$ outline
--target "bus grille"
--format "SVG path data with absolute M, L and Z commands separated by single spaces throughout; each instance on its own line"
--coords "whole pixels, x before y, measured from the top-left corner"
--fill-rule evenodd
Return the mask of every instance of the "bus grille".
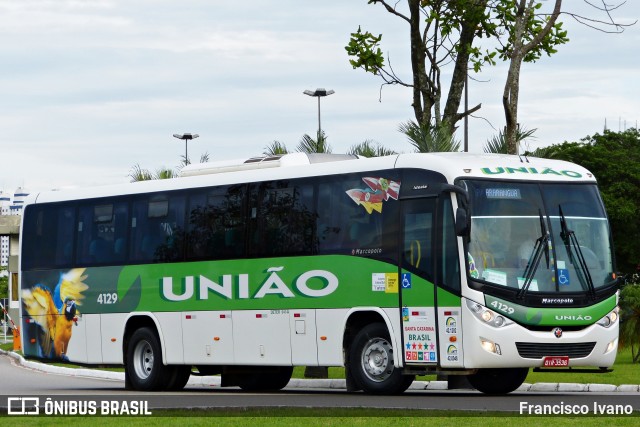
M 571 358 L 583 358 L 588 356 L 592 351 L 595 346 L 596 342 L 572 343 L 544 344 L 536 343 L 516 342 L 516 346 L 520 356 L 524 358 L 536 359 L 540 359 L 546 356 L 568 356 Z

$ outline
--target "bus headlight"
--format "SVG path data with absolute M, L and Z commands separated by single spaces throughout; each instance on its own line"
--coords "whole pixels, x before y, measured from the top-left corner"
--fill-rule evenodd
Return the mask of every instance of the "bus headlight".
M 486 324 L 497 328 L 509 325 L 513 323 L 513 321 L 490 309 L 480 304 L 467 299 L 466 303 L 468 307 L 475 317 L 482 321 Z
M 606 315 L 600 319 L 597 323 L 597 324 L 606 328 L 608 328 L 615 324 L 618 319 L 619 315 L 619 309 L 617 306 L 616 308 Z

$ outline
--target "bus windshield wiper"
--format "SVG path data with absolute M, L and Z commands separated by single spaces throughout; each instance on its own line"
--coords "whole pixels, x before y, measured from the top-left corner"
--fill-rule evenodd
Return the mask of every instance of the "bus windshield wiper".
M 565 246 L 570 261 L 576 268 L 576 272 L 579 280 L 583 287 L 585 287 L 592 299 L 596 299 L 595 289 L 592 278 L 585 259 L 574 231 L 568 228 L 561 206 L 559 204 L 559 211 L 561 230 L 560 236 Z M 575 255 L 571 248 L 575 248 Z
M 549 267 L 549 248 L 548 243 L 550 238 L 543 215 L 541 210 L 539 208 L 539 213 L 541 233 L 540 237 L 536 241 L 534 248 L 530 256 L 523 274 L 524 278 L 524 282 L 522 287 L 516 295 L 516 299 L 522 299 L 526 294 L 532 282 L 539 265 L 543 252 L 545 255 L 547 270 Z

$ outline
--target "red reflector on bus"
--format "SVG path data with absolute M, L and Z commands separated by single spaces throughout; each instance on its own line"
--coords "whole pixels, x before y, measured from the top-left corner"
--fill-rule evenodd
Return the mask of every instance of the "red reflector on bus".
M 294 313 L 294 318 L 300 318 L 301 316 L 301 314 L 299 313 Z
M 418 316 L 419 314 L 419 312 L 417 311 L 410 313 L 414 316 Z
M 262 314 L 256 314 L 256 318 L 262 318 L 263 317 Z
M 187 315 L 184 317 L 188 320 L 192 318 L 192 316 L 191 315 Z
M 223 319 L 227 317 L 226 316 L 225 314 L 221 314 L 220 317 L 221 318 Z
M 453 314 L 452 313 L 451 311 L 445 311 L 444 314 L 445 316 L 449 316 Z

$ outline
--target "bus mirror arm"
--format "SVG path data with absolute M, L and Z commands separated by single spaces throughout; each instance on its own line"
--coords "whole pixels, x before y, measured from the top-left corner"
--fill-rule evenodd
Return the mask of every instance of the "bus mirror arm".
M 463 188 L 456 185 L 446 184 L 442 184 L 441 191 L 442 193 L 447 192 L 451 192 L 456 193 L 459 197 L 460 204 L 456 211 L 455 226 L 456 235 L 461 236 L 466 236 L 470 235 L 470 216 L 468 211 L 469 201 L 468 191 Z
M 458 207 L 456 211 L 455 226 L 455 231 L 457 236 L 466 236 L 470 235 L 470 223 L 467 210 L 462 207 Z

